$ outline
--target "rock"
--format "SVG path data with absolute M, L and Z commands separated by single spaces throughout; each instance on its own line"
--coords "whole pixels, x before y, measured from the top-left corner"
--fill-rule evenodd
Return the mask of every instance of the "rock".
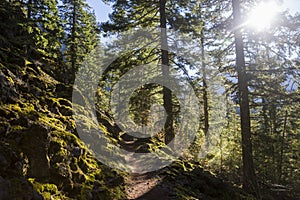
M 84 152 L 83 149 L 82 149 L 79 147 L 74 147 L 72 150 L 72 154 L 73 156 L 78 158 L 79 156 L 83 155 Z
M 72 97 L 72 87 L 70 86 L 68 86 L 64 84 L 58 84 L 57 83 L 56 88 L 55 90 L 57 94 L 61 97 L 63 97 L 67 99 L 71 99 Z
M 5 156 L 1 153 L 0 154 L 0 171 L 6 171 L 6 170 L 9 166 L 9 162 Z
M 62 115 L 67 116 L 72 116 L 73 115 L 73 111 L 71 107 L 68 107 L 63 105 L 59 107 L 59 111 Z
M 18 94 L 15 88 L 14 89 L 12 78 L 10 81 L 0 70 L 0 101 L 1 101 L 5 103 L 15 103 L 17 100 Z
M 24 137 L 21 141 L 21 145 L 24 152 L 28 158 L 29 162 L 29 166 L 28 175 L 31 177 L 41 178 L 45 177 L 49 177 L 50 173 L 49 171 L 50 169 L 50 164 L 48 156 L 48 151 L 50 140 L 49 136 L 49 132 L 46 127 L 43 126 L 38 124 L 34 124 L 28 129 L 24 135 Z
M 9 192 L 10 182 L 6 180 L 0 176 L 0 199 L 9 199 Z
M 33 199 L 36 200 L 44 200 L 43 196 L 38 193 L 39 192 L 33 191 Z
M 45 74 L 43 69 L 31 64 L 24 64 L 25 55 L 18 55 L 22 50 L 10 48 L 8 52 L 1 52 L 0 58 L 5 53 L 8 59 L 4 61 L 0 59 L 0 175 L 0 200 L 17 199 L 31 199 L 36 200 L 51 199 L 125 199 L 124 186 L 123 181 L 114 181 L 106 187 L 104 184 L 96 189 L 93 186 L 96 181 L 103 183 L 109 178 L 105 177 L 113 171 L 96 162 L 96 160 L 78 138 L 74 135 L 75 131 L 75 122 L 72 116 L 72 102 L 71 102 L 73 87 L 58 82 L 53 78 Z M 118 172 L 112 175 L 114 177 L 121 177 L 124 175 Z M 55 185 L 56 190 L 49 190 L 48 185 Z M 84 103 L 84 97 L 78 92 L 79 97 Z M 7 12 L 8 16 L 15 13 Z M 29 59 L 31 63 L 32 58 Z

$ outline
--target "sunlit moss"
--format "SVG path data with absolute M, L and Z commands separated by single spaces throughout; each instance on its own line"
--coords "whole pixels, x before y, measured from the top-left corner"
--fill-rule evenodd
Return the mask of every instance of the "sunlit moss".
M 32 184 L 34 189 L 46 199 L 70 199 L 64 195 L 60 192 L 55 184 L 45 183 L 36 182 L 34 178 L 29 178 L 28 181 Z
M 13 85 L 14 85 L 14 82 L 12 78 L 10 77 L 6 77 L 9 82 Z
M 24 130 L 28 129 L 27 128 L 19 125 L 14 125 L 16 126 L 12 126 L 10 130 L 12 132 L 18 132 Z
M 63 124 L 60 120 L 55 118 L 52 116 L 47 115 L 45 114 L 41 114 L 39 118 L 39 122 L 45 125 L 53 128 L 59 130 L 64 131 L 66 129 L 66 125 Z

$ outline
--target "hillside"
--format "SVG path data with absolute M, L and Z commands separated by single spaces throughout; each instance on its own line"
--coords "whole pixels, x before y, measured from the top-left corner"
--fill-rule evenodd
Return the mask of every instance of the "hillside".
M 71 81 L 76 71 L 68 68 L 67 58 L 60 57 L 48 49 L 53 46 L 50 39 L 43 38 L 37 42 L 37 33 L 33 33 L 29 27 L 39 29 L 38 25 L 32 25 L 21 5 L 15 2 L 4 1 L 0 2 L 0 30 L 4 30 L 0 34 L 0 200 L 19 199 L 32 199 L 36 200 L 49 199 L 85 199 L 89 200 L 132 199 L 141 199 L 149 200 L 153 199 L 179 200 L 183 199 L 218 200 L 250 200 L 255 199 L 278 200 L 299 199 L 297 183 L 297 156 L 291 156 L 290 163 L 291 168 L 286 167 L 289 178 L 285 185 L 275 184 L 267 179 L 259 182 L 260 192 L 260 197 L 255 197 L 242 189 L 240 177 L 242 169 L 235 163 L 240 161 L 240 151 L 228 150 L 226 154 L 233 157 L 221 163 L 221 171 L 224 166 L 223 173 L 217 174 L 208 167 L 204 168 L 205 163 L 220 155 L 209 155 L 203 160 L 194 161 L 186 158 L 180 158 L 171 164 L 159 170 L 141 174 L 129 173 L 108 167 L 99 161 L 87 144 L 82 141 L 77 133 L 73 107 L 77 106 L 84 111 L 83 107 L 72 102 L 72 92 L 82 95 L 73 86 Z M 146 147 L 155 145 L 155 141 L 150 141 L 134 144 L 133 139 L 123 132 L 112 120 L 111 114 L 102 110 L 97 110 L 99 124 L 105 129 L 108 137 L 129 152 L 143 152 Z M 296 130 L 290 133 L 293 148 L 298 146 L 294 136 L 298 126 L 296 122 L 289 125 Z M 103 146 L 104 151 L 110 154 L 113 150 Z M 89 119 L 84 119 L 82 123 L 93 125 Z M 45 47 L 39 46 L 41 41 L 47 41 Z M 230 145 L 232 135 L 226 139 Z M 120 66 L 125 63 L 131 65 L 120 60 Z M 128 160 L 134 164 L 137 160 Z M 228 174 L 235 174 L 232 179 Z M 86 52 L 80 52 L 79 57 Z M 126 65 L 124 71 L 128 70 Z M 162 96 L 159 90 L 158 95 Z

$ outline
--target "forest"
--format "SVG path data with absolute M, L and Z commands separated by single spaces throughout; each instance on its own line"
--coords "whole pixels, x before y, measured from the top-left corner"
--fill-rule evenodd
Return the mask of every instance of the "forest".
M 99 0 L 111 8 L 108 21 L 98 22 L 93 9 L 86 0 L 0 0 L 0 200 L 27 200 L 59 199 L 108 200 L 112 199 L 179 200 L 300 200 L 300 6 L 297 13 L 283 8 L 284 0 Z

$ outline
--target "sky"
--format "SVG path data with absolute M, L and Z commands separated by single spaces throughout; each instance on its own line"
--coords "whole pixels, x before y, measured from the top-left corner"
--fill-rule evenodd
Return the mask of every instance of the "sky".
M 109 20 L 108 14 L 112 12 L 112 10 L 109 5 L 104 4 L 102 0 L 87 0 L 87 3 L 94 9 L 96 16 L 98 22 L 104 22 L 108 20 Z
M 112 12 L 112 10 L 109 5 L 104 4 L 102 1 L 103 0 L 87 0 L 87 2 L 95 11 L 96 17 L 98 22 L 103 22 L 109 20 L 108 14 Z M 292 12 L 290 13 L 300 12 L 300 0 L 284 0 L 284 2 L 283 7 L 288 9 Z

